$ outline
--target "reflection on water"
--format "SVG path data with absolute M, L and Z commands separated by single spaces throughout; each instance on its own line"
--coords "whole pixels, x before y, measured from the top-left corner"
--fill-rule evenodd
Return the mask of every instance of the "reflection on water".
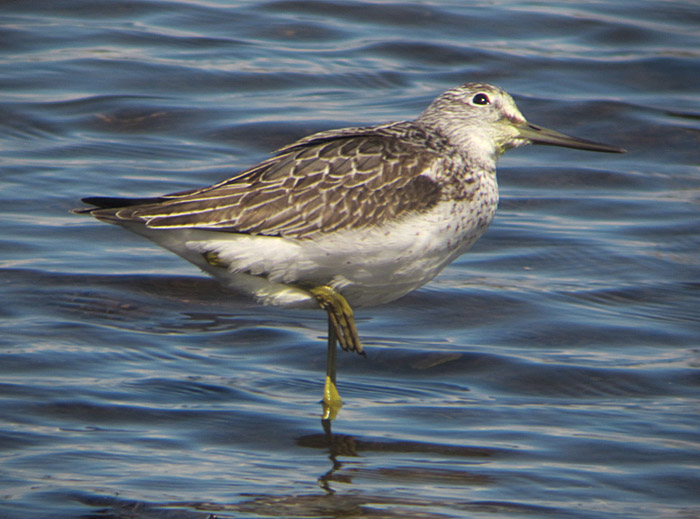
M 700 513 L 698 413 L 699 198 L 697 7 L 689 2 L 627 2 L 467 5 L 456 2 L 110 2 L 110 10 L 75 1 L 11 3 L 3 6 L 4 59 L 0 61 L 0 210 L 4 227 L 0 242 L 0 515 L 3 519 L 93 517 L 564 517 L 695 517 Z M 339 354 L 338 382 L 345 404 L 332 430 L 318 421 L 326 357 L 324 312 L 265 308 L 225 289 L 173 256 L 126 232 L 68 213 L 86 195 L 147 196 L 213 183 L 262 160 L 271 151 L 313 131 L 411 118 L 440 92 L 468 80 L 490 81 L 509 90 L 528 119 L 570 134 L 627 147 L 625 157 L 534 147 L 508 153 L 498 170 L 502 201 L 494 224 L 474 248 L 423 289 L 392 304 L 356 313 L 368 357 Z
M 423 454 L 462 458 L 488 458 L 499 454 L 499 449 L 476 448 L 405 441 L 378 441 L 358 439 L 350 435 L 333 434 L 331 420 L 321 420 L 324 435 L 310 435 L 299 438 L 298 446 L 328 450 L 332 468 L 319 478 L 319 485 L 329 494 L 336 493 L 331 486 L 332 482 L 352 484 L 353 474 L 359 477 L 374 479 L 403 480 L 427 484 L 431 482 L 450 484 L 487 484 L 489 477 L 443 468 L 425 468 L 421 470 L 411 467 L 402 467 L 382 468 L 376 471 L 368 471 L 358 468 L 343 469 L 343 465 L 337 457 L 357 458 L 365 452 L 374 452 L 395 453 L 419 456 Z
M 495 483 L 490 475 L 479 473 L 479 467 L 485 459 L 508 456 L 508 450 L 460 446 L 450 446 L 431 443 L 381 439 L 363 439 L 343 434 L 333 434 L 331 420 L 321 420 L 323 433 L 306 435 L 298 439 L 297 444 L 301 447 L 314 449 L 327 454 L 331 468 L 318 478 L 318 484 L 326 493 L 311 493 L 304 495 L 253 495 L 236 504 L 217 504 L 205 502 L 172 502 L 157 504 L 130 501 L 103 496 L 77 497 L 81 502 L 94 508 L 106 508 L 112 517 L 132 517 L 134 513 L 150 517 L 170 516 L 173 508 L 184 509 L 178 517 L 201 517 L 202 513 L 185 511 L 196 510 L 216 514 L 250 514 L 263 517 L 325 517 L 353 513 L 358 516 L 405 517 L 443 517 L 439 510 L 496 512 L 509 508 L 514 512 L 523 512 L 533 507 L 495 503 L 474 503 L 464 499 L 447 501 L 424 497 L 386 493 L 380 490 L 388 484 L 402 484 L 411 486 L 454 485 L 462 487 L 487 486 Z M 433 457 L 454 458 L 467 467 L 463 470 L 427 465 L 423 467 L 398 464 L 390 468 L 363 466 L 357 459 L 376 452 L 409 458 Z M 371 481 L 377 490 L 369 494 L 358 495 L 337 493 L 333 486 L 352 486 L 355 478 Z

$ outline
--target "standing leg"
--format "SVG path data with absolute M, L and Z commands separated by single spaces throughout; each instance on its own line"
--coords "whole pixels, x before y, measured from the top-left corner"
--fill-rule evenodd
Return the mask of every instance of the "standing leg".
M 336 388 L 336 374 L 337 340 L 335 328 L 329 317 L 328 335 L 327 370 L 324 388 L 323 403 L 324 412 L 323 413 L 323 419 L 328 420 L 333 419 L 342 405 L 342 400 Z
M 353 310 L 342 295 L 329 286 L 323 285 L 310 289 L 310 293 L 315 297 L 320 307 L 328 312 L 328 340 L 327 369 L 323 400 L 324 414 L 324 420 L 333 419 L 342 405 L 342 400 L 336 388 L 336 373 L 337 343 L 346 351 L 353 351 L 364 355 L 355 324 Z

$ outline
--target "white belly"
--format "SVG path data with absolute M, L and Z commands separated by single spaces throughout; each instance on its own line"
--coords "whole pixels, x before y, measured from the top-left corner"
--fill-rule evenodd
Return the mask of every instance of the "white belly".
M 353 307 L 377 305 L 392 301 L 423 285 L 432 279 L 448 264 L 468 249 L 484 232 L 494 216 L 498 197 L 494 181 L 494 189 L 481 190 L 478 200 L 439 203 L 429 212 L 414 215 L 381 227 L 335 232 L 316 239 L 295 239 L 198 230 L 170 230 L 132 229 L 192 262 L 225 284 L 251 294 L 263 303 L 286 306 L 317 306 L 315 300 L 305 288 L 327 284 L 340 292 Z M 203 255 L 215 253 L 218 266 L 212 265 Z

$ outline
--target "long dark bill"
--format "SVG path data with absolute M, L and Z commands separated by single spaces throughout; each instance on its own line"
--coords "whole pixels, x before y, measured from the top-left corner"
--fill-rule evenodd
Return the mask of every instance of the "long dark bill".
M 566 147 L 577 149 L 613 153 L 626 153 L 625 149 L 570 136 L 542 127 L 529 123 L 518 125 L 520 136 L 536 144 L 542 144 Z

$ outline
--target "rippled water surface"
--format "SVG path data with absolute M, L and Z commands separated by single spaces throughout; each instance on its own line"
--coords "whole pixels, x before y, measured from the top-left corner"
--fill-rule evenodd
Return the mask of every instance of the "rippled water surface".
M 4 2 L 0 19 L 0 217 L 0 516 L 4 518 L 229 518 L 288 517 L 455 518 L 460 517 L 625 518 L 700 517 L 700 324 L 700 36 L 700 6 L 686 1 L 515 2 L 125 1 Z M 478 244 L 426 287 L 388 306 L 358 311 L 358 324 L 368 355 L 339 355 L 339 387 L 346 403 L 330 430 L 321 427 L 320 405 L 326 350 L 324 312 L 267 308 L 224 289 L 180 259 L 123 230 L 68 213 L 86 195 L 147 196 L 210 184 L 265 158 L 270 151 L 316 130 L 412 118 L 446 88 L 477 79 L 507 88 L 531 122 L 629 149 L 625 156 L 540 147 L 510 151 L 500 163 L 501 205 L 495 222 Z

